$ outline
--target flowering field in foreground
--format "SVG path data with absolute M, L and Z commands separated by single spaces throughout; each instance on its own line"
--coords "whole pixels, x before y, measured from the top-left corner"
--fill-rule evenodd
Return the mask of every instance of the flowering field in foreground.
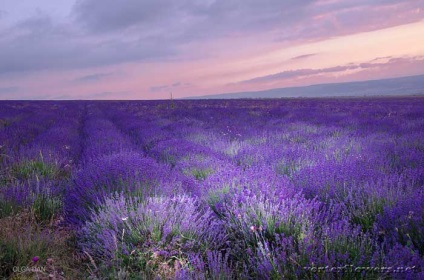
M 239 100 L 173 101 L 42 102 L 0 101 L 0 276 L 49 276 L 58 279 L 89 276 L 95 279 L 310 279 L 395 278 L 424 279 L 424 98 Z

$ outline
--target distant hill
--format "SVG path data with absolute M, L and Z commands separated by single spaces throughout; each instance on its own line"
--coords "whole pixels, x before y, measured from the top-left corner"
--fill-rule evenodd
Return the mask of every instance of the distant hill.
M 260 91 L 230 93 L 184 98 L 187 99 L 226 99 L 249 98 L 271 98 L 294 97 L 341 97 L 380 96 L 415 95 L 420 95 L 424 94 L 424 75 L 419 75 L 417 76 L 412 76 L 397 78 L 340 83 L 320 84 L 307 86 L 297 87 L 278 88 Z

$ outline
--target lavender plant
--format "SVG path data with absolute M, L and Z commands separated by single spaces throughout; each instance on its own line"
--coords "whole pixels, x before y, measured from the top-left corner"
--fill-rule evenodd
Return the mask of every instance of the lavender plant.
M 80 230 L 78 235 L 80 240 L 81 249 L 93 257 L 109 264 L 109 269 L 118 269 L 114 266 L 124 266 L 128 272 L 133 273 L 140 271 L 147 273 L 157 272 L 167 266 L 167 272 L 172 271 L 175 266 L 183 266 L 187 264 L 189 254 L 196 253 L 204 253 L 213 248 L 220 248 L 224 246 L 226 237 L 222 230 L 222 224 L 213 218 L 212 212 L 207 208 L 202 207 L 197 200 L 185 195 L 170 197 L 157 196 L 143 199 L 127 197 L 121 193 L 107 198 L 97 211 Z

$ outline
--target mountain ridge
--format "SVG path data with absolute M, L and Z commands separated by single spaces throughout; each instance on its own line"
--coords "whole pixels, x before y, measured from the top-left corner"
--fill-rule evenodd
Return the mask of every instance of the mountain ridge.
M 267 98 L 306 97 L 351 97 L 390 96 L 419 95 L 424 94 L 424 75 L 411 76 L 383 79 L 337 83 L 331 83 L 317 84 L 305 86 L 277 88 L 257 91 L 252 91 L 216 94 L 190 97 L 186 97 L 181 99 L 227 99 L 250 98 Z

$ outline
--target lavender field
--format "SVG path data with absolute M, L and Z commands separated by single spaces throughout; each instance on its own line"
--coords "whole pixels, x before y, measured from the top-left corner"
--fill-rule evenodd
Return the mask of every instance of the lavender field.
M 1 101 L 0 109 L 0 278 L 29 279 L 187 279 L 424 279 L 424 97 L 396 98 L 378 98 L 245 100 L 106 101 Z

